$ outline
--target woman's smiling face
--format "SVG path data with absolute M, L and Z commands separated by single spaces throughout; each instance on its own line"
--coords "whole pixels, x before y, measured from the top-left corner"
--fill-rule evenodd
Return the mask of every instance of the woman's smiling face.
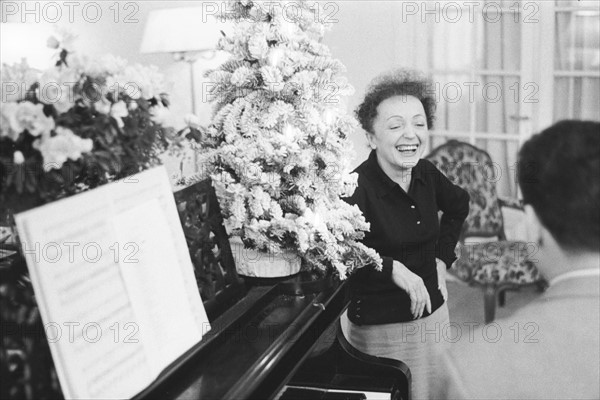
M 380 165 L 384 171 L 403 170 L 410 169 L 416 165 L 428 145 L 429 135 L 425 110 L 420 100 L 413 96 L 408 95 L 404 96 L 393 96 L 381 102 L 377 108 L 377 115 L 373 122 L 373 133 L 368 133 L 367 137 L 372 148 L 376 150 L 377 157 Z

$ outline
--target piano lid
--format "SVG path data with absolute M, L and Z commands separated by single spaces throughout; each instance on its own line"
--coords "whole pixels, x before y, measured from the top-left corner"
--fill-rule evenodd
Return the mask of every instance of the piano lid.
M 322 291 L 298 295 L 289 290 L 289 285 L 281 284 L 271 287 L 260 287 L 251 289 L 247 296 L 212 323 L 213 329 L 205 335 L 201 342 L 184 355 L 159 377 L 157 381 L 137 396 L 138 399 L 155 398 L 191 399 L 230 399 L 269 398 L 275 395 L 298 368 L 324 330 L 333 323 L 346 306 L 343 282 L 332 281 L 330 285 Z

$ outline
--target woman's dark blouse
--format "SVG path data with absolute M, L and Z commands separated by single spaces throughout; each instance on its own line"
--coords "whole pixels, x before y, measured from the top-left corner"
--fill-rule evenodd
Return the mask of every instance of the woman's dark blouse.
M 370 224 L 370 231 L 366 233 L 363 243 L 377 251 L 383 260 L 383 268 L 381 272 L 372 267 L 360 268 L 349 278 L 350 302 L 348 317 L 354 323 L 360 325 L 371 325 L 410 321 L 414 319 L 410 311 L 410 296 L 393 282 L 391 276 L 393 260 L 397 260 L 422 278 L 431 298 L 432 313 L 445 302 L 438 288 L 436 257 L 442 260 L 449 268 L 456 259 L 455 249 L 463 223 L 469 213 L 469 196 L 466 191 L 453 184 L 430 162 L 422 158 L 413 169 L 411 182 L 408 193 L 386 175 L 378 164 L 375 151 L 372 151 L 368 159 L 355 170 L 358 174 L 358 186 L 353 195 L 344 200 L 359 207 Z M 438 210 L 443 212 L 442 219 L 438 219 Z M 430 315 L 425 309 L 423 317 Z

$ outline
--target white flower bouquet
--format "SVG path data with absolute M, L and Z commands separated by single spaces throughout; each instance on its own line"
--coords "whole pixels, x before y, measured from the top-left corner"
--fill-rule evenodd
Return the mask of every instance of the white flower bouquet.
M 162 118 L 168 104 L 162 77 L 154 67 L 130 65 L 123 59 L 111 56 L 92 59 L 69 51 L 54 37 L 47 43 L 58 51 L 56 63 L 45 71 L 37 71 L 28 66 L 26 60 L 14 65 L 3 65 L 1 70 L 0 135 L 0 208 L 16 212 L 130 175 L 160 163 L 159 155 L 173 143 L 174 129 L 163 125 Z

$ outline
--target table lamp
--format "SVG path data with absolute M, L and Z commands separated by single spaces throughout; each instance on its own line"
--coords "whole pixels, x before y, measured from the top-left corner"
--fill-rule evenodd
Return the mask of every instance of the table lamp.
M 203 7 L 177 7 L 179 8 L 160 9 L 151 11 L 148 17 L 141 46 L 141 53 L 171 53 L 175 61 L 183 61 L 188 63 L 190 67 L 192 106 L 192 113 L 196 113 L 195 79 L 194 74 L 194 64 L 200 57 L 207 60 L 214 58 L 216 54 L 216 46 L 219 39 L 222 35 L 221 31 L 226 26 L 224 22 L 220 22 L 214 15 L 207 14 Z

